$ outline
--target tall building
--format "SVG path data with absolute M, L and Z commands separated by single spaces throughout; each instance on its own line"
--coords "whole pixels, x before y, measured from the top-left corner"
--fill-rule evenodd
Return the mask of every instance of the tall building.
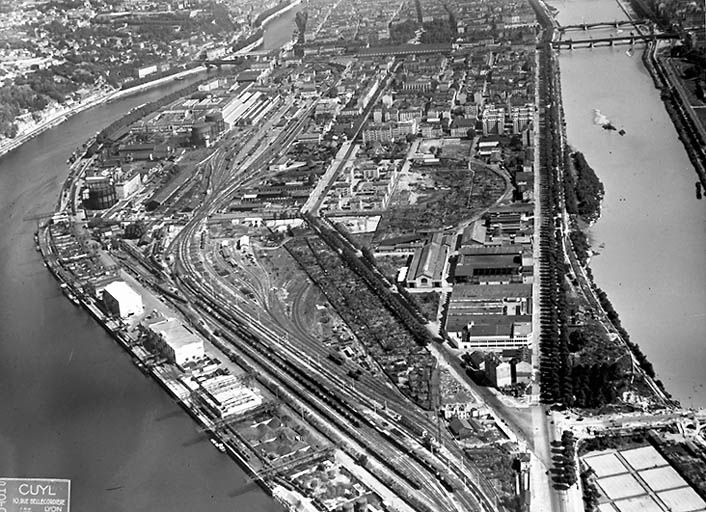
M 483 134 L 485 135 L 496 134 L 500 135 L 504 133 L 505 123 L 505 109 L 502 107 L 496 107 L 490 103 L 482 112 Z
M 530 104 L 522 106 L 513 106 L 510 110 L 510 117 L 512 125 L 513 134 L 520 134 L 531 124 L 534 114 L 534 105 Z

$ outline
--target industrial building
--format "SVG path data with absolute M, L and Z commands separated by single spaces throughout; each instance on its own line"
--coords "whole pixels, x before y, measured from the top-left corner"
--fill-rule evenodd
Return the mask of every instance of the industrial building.
M 509 245 L 505 246 L 483 247 L 461 247 L 458 261 L 454 274 L 455 283 L 490 284 L 502 284 L 519 283 L 531 281 L 531 253 L 528 249 L 524 249 L 520 246 Z
M 263 398 L 256 390 L 245 385 L 242 378 L 230 374 L 226 375 L 210 375 L 205 378 L 184 378 L 183 382 L 192 390 L 194 399 L 211 417 L 226 420 L 243 414 L 257 407 L 263 403 Z
M 189 363 L 194 363 L 203 358 L 205 354 L 203 340 L 187 326 L 177 319 L 172 318 L 163 320 L 147 325 L 148 343 L 170 362 L 182 367 Z
M 422 247 L 416 250 L 411 263 L 407 274 L 405 283 L 408 288 L 439 288 L 444 286 L 448 271 L 449 261 L 449 254 L 450 248 L 445 237 L 440 233 L 434 234 L 431 240 Z
M 521 348 L 531 344 L 532 332 L 531 315 L 490 315 L 484 314 L 479 315 L 454 316 L 447 320 L 446 329 L 450 335 L 450 343 L 453 347 L 467 352 L 475 350 L 494 351 L 501 351 L 507 349 Z
M 462 284 L 455 286 L 449 304 L 448 317 L 483 314 L 494 315 L 531 315 L 532 309 L 532 284 L 513 283 L 511 284 L 490 286 L 484 285 Z
M 128 284 L 123 281 L 114 281 L 105 286 L 102 293 L 103 301 L 108 312 L 123 319 L 128 317 L 141 315 L 144 311 L 142 299 L 141 295 L 132 289 Z
M 137 171 L 130 173 L 126 173 L 122 171 L 116 173 L 114 185 L 117 199 L 124 199 L 130 196 L 140 188 L 142 183 L 140 173 Z

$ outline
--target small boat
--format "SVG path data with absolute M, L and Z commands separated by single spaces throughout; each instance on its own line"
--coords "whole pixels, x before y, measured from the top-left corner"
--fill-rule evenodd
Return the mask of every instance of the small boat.
M 213 445 L 222 453 L 225 453 L 225 446 L 222 442 L 217 440 L 218 439 L 211 438 L 210 440 Z
M 698 200 L 701 200 L 702 198 L 702 193 L 701 182 L 696 182 L 696 196 Z
M 624 136 L 626 133 L 624 129 L 621 129 L 618 131 L 619 135 Z
M 630 49 L 626 50 L 625 54 L 629 57 L 631 57 L 633 53 L 632 48 L 628 48 Z

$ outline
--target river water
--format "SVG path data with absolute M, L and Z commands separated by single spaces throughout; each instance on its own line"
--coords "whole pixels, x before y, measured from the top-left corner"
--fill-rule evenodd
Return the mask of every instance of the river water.
M 296 26 L 295 19 L 296 13 L 303 10 L 303 6 L 299 4 L 286 12 L 275 18 L 265 27 L 263 35 L 263 49 L 268 50 L 280 48 L 292 40 L 293 33 Z
M 641 48 L 629 56 L 624 45 L 613 48 L 577 49 L 560 53 L 561 81 L 569 144 L 583 153 L 606 187 L 601 217 L 590 231 L 593 247 L 598 253 L 590 263 L 597 284 L 606 291 L 631 339 L 640 345 L 669 391 L 686 407 L 706 407 L 706 201 L 695 198 L 697 176 L 648 72 L 641 62 Z M 586 22 L 628 19 L 614 0 L 565 0 L 551 3 L 559 10 L 558 21 L 564 25 Z M 619 129 L 626 129 L 625 137 L 595 125 L 593 109 L 598 109 Z
M 111 512 L 233 511 L 274 512 L 282 509 L 259 488 L 246 484 L 246 475 L 235 463 L 215 449 L 195 423 L 158 385 L 135 368 L 127 354 L 84 311 L 73 306 L 60 292 L 57 283 L 44 267 L 33 243 L 34 222 L 22 220 L 31 213 L 51 211 L 68 170 L 65 162 L 72 151 L 99 130 L 135 106 L 148 102 L 190 83 L 192 77 L 85 111 L 0 158 L 0 383 L 0 476 L 68 478 L 72 480 L 72 510 Z

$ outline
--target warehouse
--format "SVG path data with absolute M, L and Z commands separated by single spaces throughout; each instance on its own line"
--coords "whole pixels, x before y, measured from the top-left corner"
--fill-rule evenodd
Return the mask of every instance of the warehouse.
M 187 364 L 194 363 L 203 358 L 205 354 L 203 340 L 186 326 L 176 319 L 170 318 L 171 319 L 161 320 L 148 326 L 148 340 L 152 347 L 156 350 L 170 362 L 175 364 L 182 368 Z
M 186 378 L 182 380 L 193 392 L 194 400 L 212 417 L 226 420 L 240 415 L 257 407 L 263 403 L 263 399 L 257 390 L 246 385 L 241 378 L 229 374 L 209 376 L 205 378 Z
M 103 293 L 103 301 L 108 312 L 123 319 L 133 316 L 138 316 L 142 314 L 144 310 L 141 296 L 131 288 L 128 284 L 123 281 L 114 281 L 105 286 Z

